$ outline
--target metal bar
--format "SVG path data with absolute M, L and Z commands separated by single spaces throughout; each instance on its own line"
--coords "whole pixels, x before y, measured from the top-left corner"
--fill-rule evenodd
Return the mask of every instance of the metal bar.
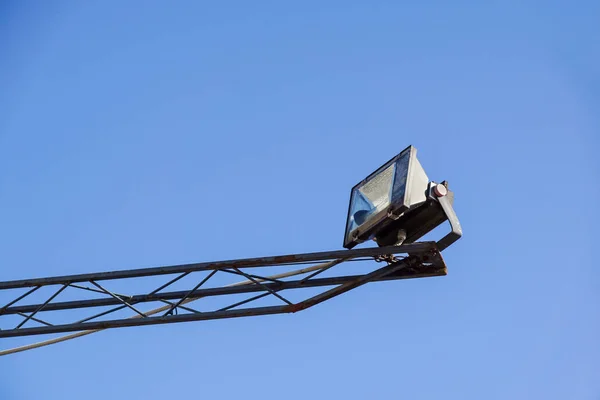
M 83 323 L 97 318 L 126 308 L 128 307 L 126 305 L 122 305 L 120 306 L 119 306 L 92 316 L 76 322 L 77 323 Z
M 279 291 L 287 289 L 295 289 L 305 287 L 332 286 L 346 283 L 358 278 L 363 275 L 350 275 L 348 276 L 342 276 L 312 279 L 305 281 L 299 280 L 281 281 L 281 283 L 265 283 L 268 287 Z M 241 285 L 235 285 L 222 287 L 199 289 L 192 295 L 187 297 L 194 298 L 207 297 L 225 295 L 258 292 L 264 290 L 260 286 L 248 283 Z M 52 311 L 79 308 L 107 306 L 116 305 L 121 303 L 113 298 L 104 298 L 102 299 L 93 299 L 55 303 L 49 304 L 43 311 Z M 190 290 L 180 291 L 166 292 L 158 294 L 136 295 L 132 296 L 130 302 L 134 304 L 145 302 L 182 299 Z M 444 275 L 445 268 L 444 264 L 436 264 L 429 268 L 418 267 L 418 273 L 408 274 L 399 278 L 379 279 L 375 281 L 385 280 L 428 277 Z M 25 305 L 23 306 L 14 306 L 5 310 L 5 314 L 14 314 L 18 312 L 33 312 L 40 305 Z
M 448 247 L 462 237 L 462 228 L 458 218 L 448 197 L 449 196 L 444 195 L 444 196 L 437 198 L 451 226 L 451 231 L 445 236 L 437 242 L 438 247 L 439 251 L 442 251 Z
M 88 287 L 79 285 L 72 283 L 71 283 L 67 285 L 69 286 L 78 289 L 84 290 L 87 291 L 91 291 L 91 292 L 104 294 L 106 293 L 100 290 Z
M 226 307 L 222 308 L 216 311 L 225 311 L 236 307 L 253 301 L 267 296 L 271 294 L 269 292 L 265 292 L 247 299 L 241 301 Z
M 262 282 L 263 281 L 267 281 L 275 283 L 281 283 L 282 281 L 280 280 L 253 274 L 242 273 L 241 270 L 239 273 L 235 271 L 238 268 L 234 268 L 234 271 L 223 269 L 220 271 L 231 273 L 242 276 L 246 277 L 249 280 L 256 283 L 256 281 Z
M 220 271 L 245 277 L 247 278 L 249 282 L 254 283 L 260 282 L 267 281 L 275 283 L 282 283 L 282 281 L 278 279 L 252 274 L 244 273 L 238 270 L 237 268 L 233 267 L 234 271 L 226 269 L 221 269 Z
M 308 280 L 326 271 L 334 266 L 343 262 L 345 261 L 341 259 L 339 260 L 335 260 L 328 263 L 329 264 L 322 267 L 322 268 L 308 275 L 301 280 L 301 282 L 307 281 Z
M 171 313 L 183 302 L 188 298 L 205 283 L 215 274 L 216 274 L 217 270 L 214 270 L 209 274 L 199 283 L 190 291 L 183 297 L 162 316 L 165 316 Z
M 104 288 L 103 287 L 92 280 L 91 279 L 90 283 L 95 286 L 102 290 L 107 294 L 116 299 L 124 305 L 143 317 L 147 317 L 145 316 L 147 315 L 138 310 L 122 298 Z
M 362 257 L 370 257 L 390 254 L 411 253 L 424 253 L 437 248 L 435 242 L 420 242 L 397 246 L 378 247 L 348 250 L 344 250 L 277 256 L 253 258 L 223 261 L 186 264 L 169 266 L 115 271 L 61 276 L 33 279 L 16 280 L 0 282 L 0 290 L 25 287 L 42 286 L 57 284 L 67 284 L 79 282 L 107 280 L 180 273 L 208 270 L 215 270 L 234 267 L 240 268 L 263 267 L 309 261 L 324 261 L 342 258 L 347 259 Z
M 32 318 L 40 311 L 57 296 L 64 290 L 68 287 L 67 285 L 63 285 L 60 289 L 53 294 L 46 302 L 41 305 L 31 314 L 25 318 L 26 319 L 19 324 L 18 324 L 15 330 L 17 330 L 21 327 Z
M 174 278 L 168 282 L 162 285 L 158 288 L 152 291 L 150 294 L 154 294 L 160 291 L 174 283 L 183 278 L 191 273 L 191 272 L 187 271 L 189 272 L 185 272 Z
M 234 267 L 234 271 L 250 280 L 256 284 L 257 285 L 259 285 L 269 292 L 274 296 L 278 298 L 289 305 L 293 305 L 293 303 L 277 293 L 266 285 L 262 283 L 257 281 L 249 275 Z
M 31 289 L 24 294 L 18 297 L 12 301 L 10 302 L 0 309 L 0 315 L 3 314 L 4 310 L 26 297 L 28 296 L 39 289 L 42 286 L 36 286 Z
M 79 324 L 68 324 L 40 327 L 6 330 L 0 330 L 0 338 L 37 335 L 42 334 L 51 334 L 84 330 L 92 330 L 114 328 L 140 326 L 186 322 L 233 318 L 264 315 L 280 314 L 290 312 L 289 306 L 280 306 L 262 307 L 234 310 L 218 311 L 195 314 L 185 314 L 166 316 L 102 321 L 90 322 Z
M 45 325 L 49 326 L 53 326 L 54 325 L 47 322 L 37 318 L 33 317 L 31 317 L 31 320 L 42 324 Z M 23 317 L 28 317 L 28 315 L 23 313 L 16 313 L 19 315 Z
M 98 289 L 94 289 L 89 287 L 77 285 L 78 284 L 72 284 L 72 283 L 67 286 L 83 290 L 101 294 L 107 294 L 106 292 Z M 115 295 L 119 297 L 126 298 L 130 298 L 131 296 L 126 295 L 113 292 L 111 292 Z

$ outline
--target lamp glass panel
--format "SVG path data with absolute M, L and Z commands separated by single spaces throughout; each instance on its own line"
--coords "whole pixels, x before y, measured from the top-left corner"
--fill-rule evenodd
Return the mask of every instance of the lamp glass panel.
M 408 172 L 410 159 L 410 151 L 405 151 L 399 158 L 395 163 L 395 174 L 393 187 L 392 194 L 392 198 L 395 204 L 403 204 L 405 196 L 408 176 Z
M 348 232 L 352 231 L 360 226 L 372 216 L 389 206 L 391 199 L 391 190 L 394 173 L 395 165 L 391 164 L 359 187 L 355 188 L 352 193 L 348 227 Z

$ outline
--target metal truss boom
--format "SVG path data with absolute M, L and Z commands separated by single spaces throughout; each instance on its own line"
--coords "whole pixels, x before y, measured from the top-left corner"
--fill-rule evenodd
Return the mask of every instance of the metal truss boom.
M 12 298 L 0 310 L 0 338 L 78 332 L 91 332 L 105 329 L 288 313 L 293 313 L 316 305 L 367 283 L 446 275 L 446 265 L 435 242 L 419 242 L 405 245 L 233 260 L 61 276 L 0 282 L 0 296 Z M 133 282 L 137 292 L 141 278 L 151 279 L 171 275 L 165 283 L 137 294 L 125 295 L 109 288 L 128 286 Z M 344 274 L 344 265 L 351 261 L 359 261 L 371 269 L 357 274 Z M 288 268 L 302 264 L 303 268 L 269 275 L 257 274 L 270 268 Z M 225 283 L 224 278 L 235 277 L 245 278 L 243 282 Z M 299 300 L 291 300 L 290 294 L 310 293 Z M 207 306 L 200 311 L 188 305 L 192 302 Z M 150 304 L 160 304 L 159 308 L 147 309 Z M 185 289 L 172 290 L 174 285 L 185 286 Z M 85 310 L 92 310 L 92 315 L 81 315 Z M 70 299 L 61 301 L 56 299 L 68 295 Z M 313 293 L 316 288 L 325 289 L 317 294 Z M 42 298 L 42 293 L 46 288 L 49 292 Z M 301 275 L 305 277 L 289 279 Z
M 434 242 L 422 242 L 398 246 L 391 246 L 379 248 L 367 248 L 352 250 L 344 250 L 265 257 L 252 258 L 222 261 L 197 263 L 139 269 L 135 269 L 61 276 L 0 282 L 0 290 L 18 288 L 72 283 L 79 282 L 120 279 L 171 274 L 182 273 L 189 273 L 198 271 L 217 270 L 225 268 L 234 268 L 265 267 L 278 265 L 295 264 L 303 262 L 312 262 L 336 259 L 349 259 L 361 257 L 376 257 L 384 254 L 421 253 L 431 250 Z

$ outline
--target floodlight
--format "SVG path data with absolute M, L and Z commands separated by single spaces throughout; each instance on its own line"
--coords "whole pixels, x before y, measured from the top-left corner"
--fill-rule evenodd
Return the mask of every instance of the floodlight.
M 359 244 L 373 239 L 380 247 L 414 242 L 447 220 L 451 223 L 452 231 L 437 243 L 441 251 L 462 236 L 462 230 L 452 206 L 454 197 L 453 192 L 449 191 L 447 182 L 438 183 L 430 181 L 416 156 L 417 152 L 415 147 L 409 146 L 352 188 L 344 238 L 344 247 L 350 249 Z

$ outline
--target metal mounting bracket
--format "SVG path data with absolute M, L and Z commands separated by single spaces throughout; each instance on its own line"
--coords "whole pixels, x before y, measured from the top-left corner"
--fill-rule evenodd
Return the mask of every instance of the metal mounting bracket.
M 451 231 L 436 243 L 439 251 L 443 251 L 456 241 L 462 237 L 462 227 L 450 201 L 447 195 L 448 191 L 446 182 L 437 185 L 433 188 L 433 192 L 441 206 L 451 227 Z

